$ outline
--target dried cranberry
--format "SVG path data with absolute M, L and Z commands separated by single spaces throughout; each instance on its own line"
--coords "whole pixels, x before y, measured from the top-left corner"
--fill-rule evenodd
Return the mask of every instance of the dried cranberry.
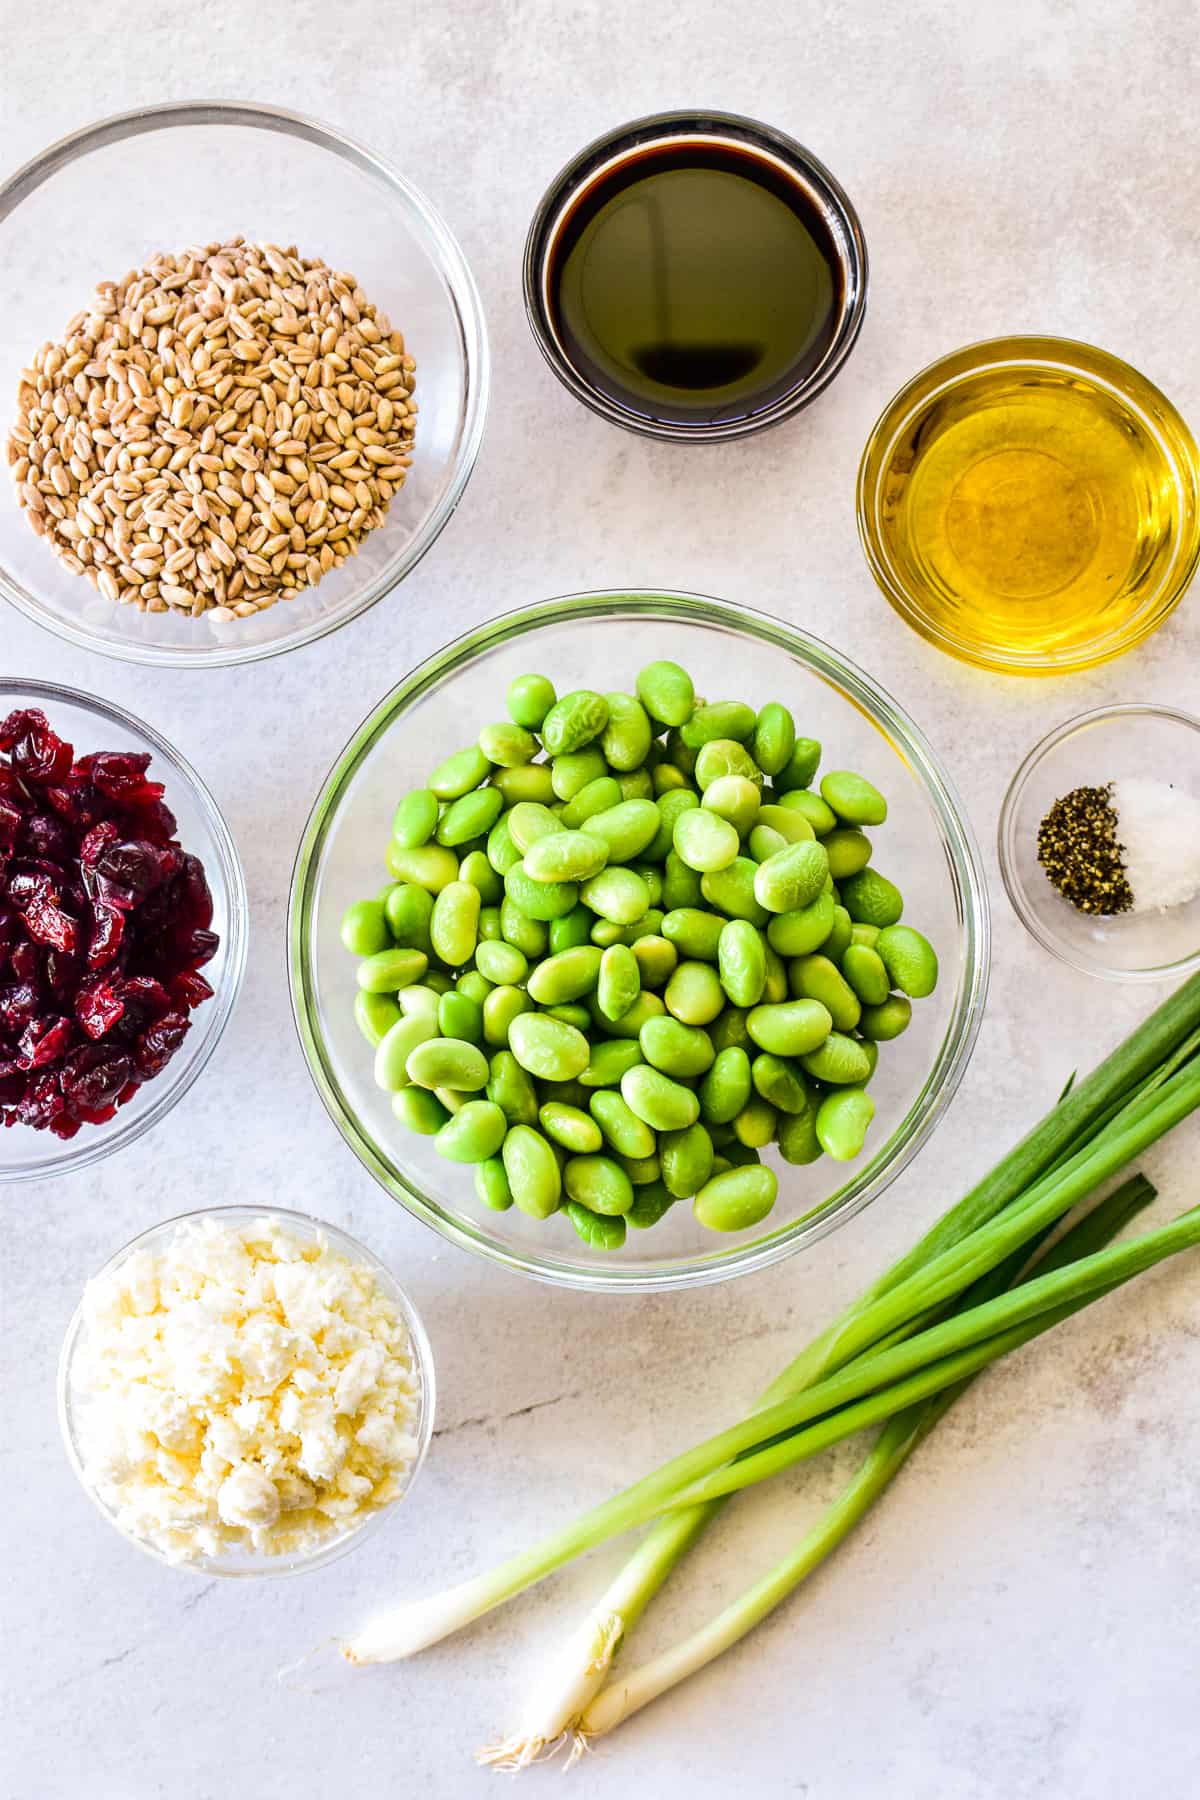
M 62 1140 L 72 1140 L 81 1129 L 83 1121 L 74 1119 L 65 1111 L 50 1122 L 49 1129 L 53 1135 Z M 115 1116 L 116 1108 L 114 1107 L 94 1116 L 89 1122 L 102 1123 Z
M 74 773 L 90 780 L 99 791 L 111 799 L 125 803 L 133 800 L 161 798 L 164 791 L 162 784 L 145 780 L 151 760 L 149 752 L 97 752 L 80 758 L 75 764 Z
M 89 976 L 79 987 L 75 997 L 75 1016 L 80 1026 L 87 1036 L 94 1040 L 100 1039 L 121 1020 L 126 1010 L 114 984 L 99 976 Z
M 31 982 L 20 982 L 0 987 L 0 1022 L 11 1037 L 19 1037 L 24 1030 L 40 1017 L 43 1009 L 40 988 Z
M 61 782 L 70 772 L 73 760 L 73 747 L 51 731 L 45 714 L 38 709 L 24 709 L 10 714 L 0 725 L 0 748 L 9 752 L 13 769 L 27 781 L 50 784 Z
M 66 1104 L 60 1085 L 59 1072 L 52 1070 L 45 1070 L 29 1079 L 24 1093 L 15 1108 L 15 1117 L 22 1123 L 38 1129 L 48 1129 L 64 1113 Z
M 76 919 L 62 909 L 50 895 L 38 895 L 25 909 L 26 929 L 35 942 L 51 946 L 60 951 L 74 951 L 79 944 L 79 927 Z
M 72 833 L 62 820 L 50 813 L 38 813 L 23 819 L 20 814 L 15 815 L 23 824 L 18 847 L 22 856 L 43 860 L 60 867 L 73 860 Z
M 98 902 L 93 908 L 93 923 L 88 945 L 87 958 L 88 966 L 93 969 L 103 967 L 112 962 L 117 956 L 122 944 L 125 932 L 125 913 Z
M 9 799 L 0 797 L 0 846 L 9 854 L 15 846 L 25 820 L 25 814 Z
M 158 1019 L 172 1010 L 171 998 L 164 986 L 154 978 L 142 976 L 125 978 L 115 985 L 115 990 L 128 1014 L 138 1029 L 147 1023 Z
M 205 977 L 195 971 L 186 971 L 175 976 L 169 984 L 172 997 L 179 1005 L 192 1009 L 213 996 L 214 990 Z
M 36 982 L 40 980 L 43 970 L 43 954 L 37 945 L 31 941 L 27 940 L 15 945 L 10 954 L 9 962 L 11 973 L 18 982 Z
M 161 845 L 171 844 L 175 840 L 178 828 L 175 816 L 162 800 L 152 799 L 129 809 L 136 823 L 137 835 L 142 838 Z
M 0 1106 L 11 1107 L 16 1105 L 25 1092 L 29 1077 L 16 1063 L 8 1060 L 0 1061 Z
M 42 791 L 47 802 L 54 811 L 70 824 L 81 830 L 86 830 L 104 817 L 109 805 L 87 780 L 73 778 L 61 785 L 45 787 Z
M 22 862 L 20 866 L 9 871 L 6 887 L 7 895 L 13 906 L 23 913 L 35 899 L 56 899 L 58 895 L 58 883 L 53 877 L 57 873 L 34 863 Z
M 220 945 L 220 939 L 213 931 L 204 929 L 194 929 L 182 935 L 177 946 L 182 965 L 189 970 L 195 970 L 209 961 L 215 956 Z
M 61 1009 L 69 1010 L 82 975 L 82 959 L 73 953 L 52 948 L 46 952 L 43 975 L 45 983 L 51 994 L 60 1004 Z
M 95 865 L 97 893 L 106 904 L 126 909 L 136 906 L 177 872 L 180 861 L 179 851 L 142 840 L 109 843 L 101 851 Z
M 148 1028 L 137 1040 L 136 1059 L 138 1069 L 146 1080 L 157 1076 L 177 1051 L 190 1028 L 190 1020 L 181 1012 L 169 1012 Z
M 182 860 L 182 869 L 175 883 L 178 894 L 177 906 L 181 921 L 193 926 L 206 928 L 210 926 L 213 918 L 213 902 L 202 864 L 194 855 L 184 853 Z
M 74 1029 L 71 1020 L 59 1015 L 45 1014 L 30 1022 L 19 1038 L 19 1056 L 25 1067 L 32 1070 L 45 1068 L 64 1057 L 74 1039 Z
M 61 1091 L 69 1112 L 74 1118 L 93 1123 L 102 1122 L 96 1115 L 104 1114 L 109 1117 L 129 1083 L 133 1070 L 130 1058 L 125 1054 L 100 1045 L 87 1045 L 76 1049 L 66 1059 L 61 1074 Z
M 111 820 L 103 820 L 85 832 L 79 844 L 79 860 L 85 869 L 94 867 L 103 851 L 110 845 L 119 841 L 121 835 L 119 827 Z

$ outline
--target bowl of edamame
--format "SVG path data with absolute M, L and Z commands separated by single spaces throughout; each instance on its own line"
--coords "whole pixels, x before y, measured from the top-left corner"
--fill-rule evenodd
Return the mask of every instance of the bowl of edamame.
M 875 1200 L 916 1154 L 946 1110 L 975 1043 L 987 986 L 990 919 L 977 849 L 951 784 L 916 726 L 875 682 L 823 643 L 761 613 L 692 594 L 620 591 L 560 597 L 493 620 L 429 659 L 382 700 L 337 760 L 310 815 L 295 866 L 288 930 L 293 1010 L 310 1071 L 331 1117 L 362 1162 L 395 1199 L 454 1243 L 534 1278 L 585 1288 L 647 1290 L 713 1281 L 765 1266 L 816 1240 Z

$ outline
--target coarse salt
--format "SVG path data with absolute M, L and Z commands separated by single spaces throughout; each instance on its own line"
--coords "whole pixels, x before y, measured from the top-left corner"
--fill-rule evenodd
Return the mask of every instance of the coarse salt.
M 1185 905 L 1200 894 L 1200 800 L 1164 782 L 1135 778 L 1114 781 L 1111 791 L 1126 878 L 1133 897 L 1132 912 L 1147 912 Z

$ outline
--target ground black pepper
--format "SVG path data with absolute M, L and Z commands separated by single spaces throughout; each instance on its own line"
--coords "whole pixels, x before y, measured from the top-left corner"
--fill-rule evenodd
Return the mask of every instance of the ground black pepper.
M 1126 876 L 1122 848 L 1117 835 L 1117 815 L 1112 803 L 1112 783 L 1102 787 L 1078 787 L 1055 802 L 1040 824 L 1037 843 L 1038 859 L 1052 884 L 1081 912 L 1094 915 L 1112 915 L 1130 910 L 1134 898 Z

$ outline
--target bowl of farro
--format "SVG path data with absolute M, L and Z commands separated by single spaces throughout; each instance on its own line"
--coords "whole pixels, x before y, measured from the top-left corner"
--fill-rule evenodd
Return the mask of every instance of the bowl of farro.
M 488 348 L 478 293 L 459 246 L 428 201 L 383 160 L 327 126 L 264 106 L 208 102 L 165 106 L 107 119 L 53 145 L 0 186 L 0 260 L 19 275 L 0 292 L 0 421 L 9 467 L 0 481 L 0 594 L 28 616 L 76 644 L 139 663 L 196 667 L 257 660 L 321 638 L 390 593 L 434 542 L 461 498 L 481 442 L 488 391 Z

